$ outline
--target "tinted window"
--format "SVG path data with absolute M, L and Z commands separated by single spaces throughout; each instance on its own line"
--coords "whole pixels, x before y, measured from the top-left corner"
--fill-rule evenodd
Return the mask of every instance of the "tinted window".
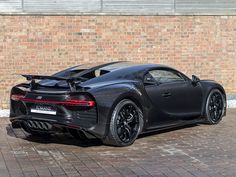
M 153 71 L 149 71 L 149 73 L 155 80 L 156 81 L 159 83 L 166 83 L 173 82 L 182 81 L 184 82 L 185 80 L 180 73 L 178 73 L 173 71 L 161 70 L 151 70 Z
M 65 70 L 55 74 L 52 76 L 63 77 L 76 77 L 76 75 L 85 70 L 87 69 L 68 69 L 70 70 Z M 109 72 L 109 71 L 98 69 L 96 70 L 94 70 L 88 73 L 83 75 L 84 78 L 91 79 L 97 77 L 98 77 L 105 74 Z

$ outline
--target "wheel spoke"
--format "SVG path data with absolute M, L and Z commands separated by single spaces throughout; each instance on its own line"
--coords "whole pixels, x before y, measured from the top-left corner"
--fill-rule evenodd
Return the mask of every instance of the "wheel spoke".
M 129 123 L 133 122 L 134 118 L 134 115 L 130 113 L 130 114 L 127 120 L 127 123 Z
M 212 120 L 216 120 L 217 118 L 217 110 L 215 110 L 214 113 L 214 119 Z
M 129 140 L 131 136 L 131 132 L 129 128 L 126 127 L 125 129 L 128 136 L 127 137 L 128 141 Z
M 127 124 L 124 124 L 125 129 L 126 129 L 130 132 L 131 131 L 131 127 L 126 123 Z
M 124 119 L 125 115 L 124 117 L 124 112 L 122 112 L 124 111 L 120 112 L 120 114 L 119 114 L 122 119 Z

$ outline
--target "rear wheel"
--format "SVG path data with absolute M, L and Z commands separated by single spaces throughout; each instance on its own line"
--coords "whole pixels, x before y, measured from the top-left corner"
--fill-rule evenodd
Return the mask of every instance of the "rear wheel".
M 221 121 L 224 114 L 226 101 L 221 91 L 217 89 L 215 89 L 211 91 L 207 99 L 206 108 L 206 122 L 209 124 L 216 124 L 220 122 Z
M 118 103 L 112 113 L 112 115 L 109 128 L 109 132 L 107 136 L 103 141 L 106 144 L 117 146 L 127 146 L 132 144 L 136 139 L 139 134 L 142 130 L 143 126 L 143 114 L 139 107 L 132 101 L 127 99 L 124 99 Z

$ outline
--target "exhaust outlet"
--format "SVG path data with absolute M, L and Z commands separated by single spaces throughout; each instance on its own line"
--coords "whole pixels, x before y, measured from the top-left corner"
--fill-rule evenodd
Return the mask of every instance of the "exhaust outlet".
M 28 120 L 26 121 L 25 122 L 25 123 L 29 128 L 37 130 L 46 131 L 50 130 L 52 129 L 52 125 L 49 123 L 40 121 Z

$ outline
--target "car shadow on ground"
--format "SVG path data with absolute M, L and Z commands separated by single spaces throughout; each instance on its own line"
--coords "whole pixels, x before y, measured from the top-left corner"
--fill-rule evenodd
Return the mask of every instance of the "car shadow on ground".
M 83 141 L 76 139 L 68 133 L 56 133 L 51 135 L 43 136 L 34 136 L 26 132 L 21 128 L 14 128 L 14 130 L 10 124 L 8 124 L 6 128 L 7 134 L 8 135 L 12 137 L 23 139 L 28 141 L 43 144 L 56 144 L 71 145 L 83 147 L 98 146 L 99 146 L 103 145 L 101 141 L 99 139 L 83 140 Z
M 137 138 L 147 138 L 145 137 L 156 135 L 170 132 L 178 130 L 190 128 L 195 127 L 201 125 L 199 124 L 192 124 L 188 125 L 185 125 L 177 127 L 167 128 L 159 130 L 155 130 L 151 132 L 144 133 L 138 136 L 140 137 Z
M 68 133 L 57 133 L 50 135 L 42 137 L 38 137 L 31 135 L 20 128 L 12 128 L 12 127 L 9 123 L 6 128 L 7 134 L 8 135 L 12 137 L 20 138 L 28 141 L 43 144 L 56 144 L 71 145 L 83 147 L 102 146 L 103 144 L 101 140 L 97 139 L 93 139 L 84 141 L 76 139 Z M 172 128 L 165 129 L 161 130 L 151 131 L 153 132 L 146 133 L 139 135 L 138 139 L 140 139 L 159 134 L 167 133 L 173 131 L 194 127 L 200 125 L 198 124 L 191 124 L 193 125 L 188 125 Z

